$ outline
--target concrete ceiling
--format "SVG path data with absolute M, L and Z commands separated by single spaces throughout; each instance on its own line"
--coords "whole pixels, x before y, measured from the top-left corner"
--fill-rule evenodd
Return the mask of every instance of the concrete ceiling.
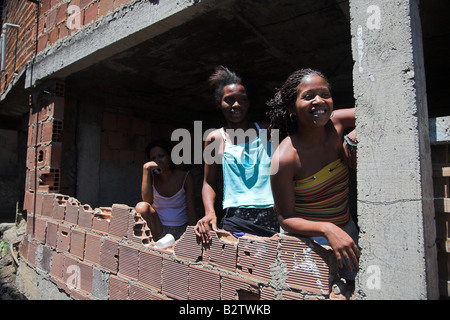
M 221 125 L 222 118 L 213 101 L 213 92 L 206 81 L 217 65 L 225 65 L 243 75 L 250 90 L 253 119 L 258 120 L 265 118 L 266 109 L 265 103 L 291 72 L 300 68 L 310 67 L 322 71 L 329 79 L 332 85 L 336 107 L 353 106 L 352 78 L 353 60 L 351 50 L 351 44 L 348 0 L 244 0 L 239 0 L 226 9 L 216 9 L 154 38 L 150 39 L 67 77 L 66 82 L 69 93 L 86 102 L 95 102 L 109 107 L 133 109 L 139 114 L 150 115 L 159 119 L 189 123 L 195 120 L 209 121 L 213 125 Z M 450 10 L 450 1 L 436 0 L 427 0 L 420 3 L 422 21 L 429 113 L 430 117 L 449 115 L 449 108 L 443 101 L 448 91 L 445 78 L 450 70 L 450 63 L 447 56 L 450 34 L 447 24 L 447 15 Z M 26 112 L 28 96 L 22 87 L 11 91 L 0 109 L 2 114 L 15 115 Z
M 213 100 L 213 92 L 206 81 L 217 65 L 225 65 L 243 75 L 251 96 L 252 118 L 263 119 L 266 111 L 265 103 L 274 93 L 276 87 L 280 86 L 290 73 L 298 69 L 308 67 L 319 69 L 328 77 L 332 85 L 336 105 L 353 106 L 351 41 L 348 16 L 348 1 L 322 0 L 299 1 L 285 0 L 277 1 L 253 0 L 249 1 L 236 1 L 234 6 L 226 9 L 212 11 L 189 22 L 105 60 L 81 72 L 71 75 L 66 84 L 79 89 L 75 94 L 93 100 L 93 95 L 111 107 L 122 103 L 141 112 L 147 112 L 162 118 L 181 119 L 188 121 L 221 119 Z

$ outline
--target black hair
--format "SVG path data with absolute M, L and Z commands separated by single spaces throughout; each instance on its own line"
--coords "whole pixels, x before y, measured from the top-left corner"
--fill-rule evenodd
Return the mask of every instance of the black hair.
M 159 147 L 166 151 L 169 157 L 170 163 L 170 167 L 171 169 L 175 168 L 175 164 L 173 162 L 171 158 L 172 144 L 168 140 L 164 139 L 158 139 L 150 142 L 145 149 L 145 154 L 148 160 L 150 160 L 150 151 L 155 147 Z
M 227 85 L 236 84 L 244 85 L 241 77 L 236 74 L 235 72 L 231 71 L 226 67 L 222 66 L 218 66 L 213 74 L 209 78 L 209 82 L 211 86 L 215 87 L 215 98 L 216 102 L 220 105 L 222 98 L 223 94 L 223 90 Z
M 294 72 L 289 76 L 281 88 L 275 93 L 274 97 L 267 102 L 266 105 L 271 108 L 267 113 L 267 115 L 270 119 L 270 129 L 279 129 L 280 141 L 284 139 L 287 136 L 297 132 L 298 128 L 297 121 L 292 121 L 290 118 L 290 114 L 287 108 L 290 104 L 295 103 L 298 93 L 298 87 L 304 79 L 306 77 L 313 74 L 322 78 L 326 83 L 329 90 L 331 91 L 331 87 L 326 77 L 321 72 L 307 68 L 305 69 L 301 69 Z

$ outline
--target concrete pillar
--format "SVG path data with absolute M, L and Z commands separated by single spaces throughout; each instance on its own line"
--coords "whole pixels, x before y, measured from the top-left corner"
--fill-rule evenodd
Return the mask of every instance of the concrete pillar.
M 362 254 L 357 282 L 357 297 L 361 299 L 438 299 L 438 284 L 432 176 L 425 77 L 418 0 L 350 0 L 350 8 L 353 57 L 355 61 L 353 75 L 357 122 L 356 126 L 359 143 L 357 172 L 358 216 Z

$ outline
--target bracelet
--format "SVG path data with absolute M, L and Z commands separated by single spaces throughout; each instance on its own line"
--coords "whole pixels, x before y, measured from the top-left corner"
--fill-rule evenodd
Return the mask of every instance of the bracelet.
M 345 142 L 349 145 L 353 147 L 357 147 L 358 142 L 357 141 L 352 139 L 346 135 L 345 137 L 344 135 Z
M 355 144 L 358 144 L 358 141 L 356 139 L 352 139 L 350 136 L 346 135 L 346 136 L 349 140 Z

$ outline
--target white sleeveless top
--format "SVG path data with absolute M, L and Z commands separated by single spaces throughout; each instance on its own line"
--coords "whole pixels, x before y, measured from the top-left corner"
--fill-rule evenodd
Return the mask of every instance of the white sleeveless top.
M 159 194 L 154 185 L 154 178 L 152 183 L 153 191 L 153 202 L 152 206 L 156 211 L 161 221 L 162 225 L 169 226 L 182 226 L 188 222 L 187 213 L 187 204 L 186 193 L 184 189 L 184 185 L 189 172 L 187 172 L 182 186 L 180 190 L 171 197 L 165 197 Z

